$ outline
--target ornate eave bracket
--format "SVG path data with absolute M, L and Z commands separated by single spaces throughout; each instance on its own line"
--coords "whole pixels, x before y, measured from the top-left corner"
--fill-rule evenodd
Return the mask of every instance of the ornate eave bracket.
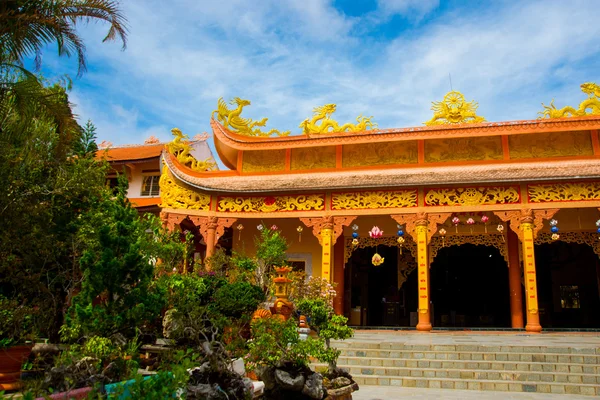
M 221 218 L 213 216 L 204 217 L 196 216 L 190 216 L 189 218 L 199 229 L 200 234 L 206 239 L 208 237 L 208 233 L 209 229 L 215 229 L 215 244 L 224 233 L 225 229 L 231 227 L 237 220 L 237 218 Z
M 164 212 L 160 212 L 160 219 L 162 220 L 163 224 L 169 231 L 173 231 L 175 228 L 175 226 L 180 224 L 187 216 L 182 214 L 176 214 Z
M 533 238 L 537 237 L 538 232 L 543 228 L 543 219 L 551 219 L 560 209 L 543 209 L 539 210 L 525 209 L 521 210 L 513 211 L 494 211 L 494 214 L 500 218 L 504 222 L 509 222 L 510 228 L 514 232 L 516 233 L 520 241 L 523 242 L 523 234 L 520 228 L 522 222 L 528 222 L 533 223 Z
M 443 224 L 452 213 L 419 213 L 415 214 L 406 214 L 390 215 L 398 224 L 406 226 L 406 232 L 414 238 L 415 227 L 420 224 L 426 224 L 428 228 L 427 238 L 429 242 L 433 236 L 437 231 L 438 224 Z
M 325 228 L 333 229 L 333 236 L 332 241 L 335 242 L 339 237 L 342 234 L 344 226 L 349 226 L 358 216 L 324 216 L 326 217 L 308 218 L 300 218 L 301 222 L 305 224 L 305 226 L 313 228 L 313 234 L 322 246 L 321 230 Z

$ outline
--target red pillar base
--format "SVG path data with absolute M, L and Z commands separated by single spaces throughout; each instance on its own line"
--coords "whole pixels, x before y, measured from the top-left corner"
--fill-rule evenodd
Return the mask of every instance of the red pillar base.
M 530 324 L 528 323 L 525 328 L 527 332 L 534 333 L 539 333 L 543 330 L 542 329 L 541 325 L 537 324 Z

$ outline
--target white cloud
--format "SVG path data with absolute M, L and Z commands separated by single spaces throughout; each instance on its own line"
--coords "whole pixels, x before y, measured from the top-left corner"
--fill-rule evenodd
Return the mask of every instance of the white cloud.
M 377 14 L 387 17 L 397 14 L 414 16 L 416 19 L 420 19 L 439 6 L 439 0 L 377 0 L 378 6 Z
M 252 118 L 269 117 L 268 127 L 299 131 L 298 124 L 311 114 L 313 106 L 338 102 L 337 120 L 352 121 L 359 114 L 373 115 L 381 128 L 419 125 L 430 117 L 431 100 L 440 100 L 449 89 L 448 73 L 452 74 L 453 87 L 479 102 L 481 114 L 489 120 L 526 119 L 535 117 L 542 101 L 547 103 L 555 96 L 557 105 L 576 104 L 583 98 L 577 85 L 598 78 L 600 44 L 595 39 L 600 34 L 594 2 L 575 1 L 568 7 L 557 1 L 522 2 L 501 8 L 441 15 L 388 41 L 355 36 L 355 29 L 370 21 L 367 16 L 349 18 L 324 0 L 302 2 L 267 0 L 254 3 L 240 0 L 221 2 L 184 0 L 170 3 L 168 8 L 159 0 L 124 2 L 131 27 L 128 50 L 121 52 L 118 45 L 99 45 L 104 26 L 94 26 L 85 31 L 89 52 L 90 72 L 75 84 L 79 113 L 84 119 L 91 118 L 98 127 L 100 138 L 119 143 L 141 142 L 151 133 L 163 139 L 168 139 L 170 128 L 177 126 L 190 135 L 209 130 L 209 119 L 219 97 L 231 98 L 237 96 L 253 100 L 243 114 Z M 427 13 L 437 6 L 435 1 L 382 1 L 379 8 L 396 13 Z

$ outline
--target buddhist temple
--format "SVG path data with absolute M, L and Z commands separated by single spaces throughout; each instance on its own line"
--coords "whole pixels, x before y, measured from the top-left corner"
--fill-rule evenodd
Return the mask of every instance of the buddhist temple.
M 336 312 L 348 316 L 351 326 L 411 328 L 426 332 L 436 328 L 483 328 L 528 330 L 600 328 L 600 139 L 600 88 L 594 84 L 582 84 L 583 102 L 577 107 L 544 106 L 529 120 L 492 122 L 477 114 L 478 105 L 454 90 L 432 106 L 432 118 L 417 128 L 379 128 L 374 117 L 360 115 L 355 122 L 341 123 L 334 119 L 336 104 L 319 107 L 294 130 L 267 128 L 267 118 L 255 121 L 240 115 L 251 102 L 236 98 L 229 104 L 221 99 L 210 120 L 216 152 L 225 170 L 217 169 L 213 159 L 195 156 L 189 140 L 180 130 L 174 130 L 175 141 L 161 147 L 160 180 L 161 218 L 170 229 L 188 229 L 198 237 L 198 257 L 210 258 L 217 247 L 252 252 L 257 229 L 278 229 L 288 239 L 290 265 L 312 275 L 337 283 Z

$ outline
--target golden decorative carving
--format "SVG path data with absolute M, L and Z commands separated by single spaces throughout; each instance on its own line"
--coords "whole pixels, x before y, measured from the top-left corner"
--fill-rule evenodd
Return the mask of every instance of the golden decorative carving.
M 353 238 L 349 237 L 345 239 L 344 264 L 347 263 L 351 256 L 354 249 L 358 248 L 375 247 L 379 245 L 383 246 L 400 247 L 396 236 L 385 236 L 375 239 L 367 236 L 357 238 L 358 243 L 355 245 L 352 244 Z M 407 236 L 401 248 L 409 250 L 411 255 L 416 256 L 417 247 L 412 238 L 408 237 Z
M 511 228 L 517 235 L 521 242 L 523 242 L 523 233 L 521 229 L 521 223 L 533 223 L 533 237 L 535 238 L 540 230 L 543 228 L 543 219 L 551 219 L 560 209 L 546 209 L 542 210 L 520 209 L 522 210 L 510 211 L 494 211 L 494 214 L 500 218 L 503 222 L 509 222 Z
M 463 94 L 457 91 L 451 91 L 446 94 L 441 102 L 432 102 L 432 106 L 431 110 L 434 111 L 434 115 L 431 120 L 424 122 L 425 125 L 429 126 L 449 124 L 474 123 L 485 122 L 485 118 L 484 118 L 475 114 L 479 104 L 474 101 L 468 102 L 465 99 Z
M 589 131 L 574 131 L 570 132 L 545 132 L 532 134 L 512 135 L 509 136 L 509 154 L 511 159 L 542 158 L 569 157 L 587 155 L 593 155 L 593 148 L 590 133 Z
M 242 172 L 258 172 L 277 171 L 281 171 L 285 169 L 285 165 L 286 149 L 282 149 L 278 150 L 258 151 L 243 151 L 243 157 Z
M 501 136 L 488 136 L 486 137 L 454 138 L 448 139 L 437 139 L 425 140 L 425 162 L 429 163 L 440 162 L 467 161 L 492 160 L 499 160 L 503 159 L 503 153 L 501 140 Z
M 563 107 L 562 109 L 557 109 L 554 104 L 554 98 L 548 107 L 542 103 L 544 111 L 538 113 L 540 119 L 545 118 L 554 118 L 575 117 L 589 115 L 600 115 L 600 87 L 595 83 L 589 82 L 580 85 L 582 92 L 588 94 L 588 98 L 581 102 L 578 109 L 570 106 Z
M 159 181 L 161 202 L 160 207 L 164 208 L 183 209 L 201 210 L 206 211 L 210 209 L 211 199 L 210 194 L 200 193 L 187 188 L 177 183 L 168 171 L 168 168 L 164 167 Z
M 505 204 L 514 204 L 520 202 L 520 191 L 518 186 L 497 186 L 491 187 L 482 186 L 478 187 L 427 189 L 425 196 L 425 206 L 465 206 L 482 205 Z
M 573 183 L 562 183 L 540 184 L 529 184 L 527 188 L 530 203 L 560 202 L 565 201 L 577 201 L 600 200 L 600 182 L 575 182 Z
M 404 141 L 400 142 L 368 143 L 342 145 L 342 167 L 346 168 L 353 167 L 358 167 L 374 165 L 414 164 L 418 163 L 418 145 L 417 141 Z
M 437 226 L 444 223 L 447 218 L 451 216 L 451 213 L 428 213 L 421 212 L 414 214 L 406 214 L 390 215 L 399 225 L 405 225 L 405 232 L 412 236 L 416 233 L 416 228 L 420 226 L 427 228 L 427 239 L 431 240 L 432 236 L 437 232 Z
M 212 112 L 213 119 L 216 115 L 218 121 L 222 123 L 224 127 L 235 133 L 246 136 L 259 136 L 263 137 L 270 136 L 275 134 L 279 136 L 286 136 L 290 134 L 290 131 L 284 131 L 282 132 L 276 129 L 272 129 L 267 132 L 262 131 L 259 127 L 265 127 L 268 118 L 264 118 L 259 121 L 254 121 L 249 118 L 244 118 L 240 116 L 244 107 L 251 105 L 249 100 L 242 99 L 236 97 L 229 104 L 237 106 L 235 109 L 229 109 L 226 102 L 221 97 L 218 101 L 218 109 Z
M 417 189 L 409 189 L 407 190 L 385 191 L 355 192 L 332 193 L 332 197 L 331 210 L 337 210 L 375 209 L 388 208 L 396 208 L 417 207 Z
M 570 243 L 574 243 L 583 244 L 589 245 L 593 249 L 594 253 L 600 257 L 600 241 L 598 233 L 594 232 L 590 232 L 572 231 L 569 232 L 561 231 L 559 241 Z M 554 243 L 557 241 L 552 238 L 552 234 L 547 232 L 543 232 L 538 234 L 538 236 L 535 240 L 535 244 Z
M 322 243 L 321 229 L 333 229 L 332 238 L 332 243 L 334 243 L 343 231 L 343 227 L 348 225 L 358 217 L 354 216 L 338 216 L 334 217 L 330 216 L 323 216 L 325 217 L 305 218 L 299 218 L 305 226 L 313 228 L 313 235 L 318 239 L 320 244 Z
M 306 211 L 322 211 L 325 207 L 325 194 L 308 194 L 306 195 L 287 195 L 267 196 L 233 197 L 223 196 L 218 198 L 217 210 L 223 212 L 265 213 L 273 212 Z
M 327 169 L 336 167 L 336 146 L 330 146 L 328 147 L 293 148 L 291 152 L 291 170 Z
M 490 234 L 467 235 L 448 235 L 443 238 L 439 236 L 436 236 L 431 239 L 429 247 L 430 251 L 429 255 L 430 259 L 431 263 L 438 253 L 443 247 L 463 245 L 464 244 L 469 244 L 487 246 L 491 246 L 497 248 L 507 263 L 509 262 L 507 246 L 503 234 L 497 233 L 488 233 Z
M 377 127 L 376 123 L 372 122 L 372 117 L 365 117 L 361 115 L 356 118 L 357 124 L 347 123 L 341 126 L 335 120 L 331 119 L 331 115 L 336 111 L 336 104 L 327 104 L 323 106 L 314 108 L 312 118 L 305 119 L 299 126 L 304 134 L 322 134 L 340 132 L 360 132 L 372 129 Z
M 196 160 L 191 154 L 192 149 L 190 144 L 185 140 L 189 139 L 188 135 L 184 135 L 178 128 L 173 128 L 171 131 L 174 137 L 173 141 L 166 145 L 167 151 L 174 156 L 175 156 L 178 162 L 194 171 L 202 172 L 216 169 L 216 163 L 210 158 L 203 161 Z

